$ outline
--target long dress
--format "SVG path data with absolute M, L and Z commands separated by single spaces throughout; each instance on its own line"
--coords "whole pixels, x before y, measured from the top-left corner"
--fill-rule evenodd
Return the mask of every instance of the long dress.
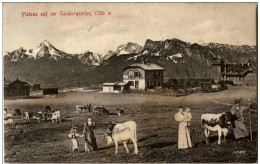
M 234 129 L 234 135 L 236 139 L 241 138 L 248 136 L 248 132 L 243 122 L 244 122 L 243 111 L 245 110 L 243 109 L 242 108 L 237 106 L 233 106 L 231 109 L 231 113 L 234 115 L 236 115 L 238 119 L 236 120 L 235 121 L 235 125 L 236 127 Z
M 83 133 L 84 133 L 85 143 L 85 151 L 95 151 L 97 150 L 97 146 L 96 139 L 94 135 L 94 126 L 86 126 L 86 127 Z
M 191 138 L 190 135 L 190 131 L 188 126 L 188 122 L 192 121 L 190 120 L 192 119 L 186 119 L 183 114 L 182 112 L 178 112 L 177 115 L 179 115 L 180 118 L 179 123 L 180 121 L 179 125 L 178 140 L 178 149 L 182 149 L 191 148 L 192 146 Z

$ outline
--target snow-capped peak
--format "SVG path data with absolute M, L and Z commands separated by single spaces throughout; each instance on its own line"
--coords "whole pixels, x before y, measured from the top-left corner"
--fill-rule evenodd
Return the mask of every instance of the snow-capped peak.
M 118 56 L 124 54 L 139 53 L 143 48 L 143 47 L 135 43 L 130 42 L 126 42 L 128 43 L 119 46 L 115 52 Z
M 46 40 L 43 41 L 43 43 L 42 41 L 38 47 L 44 47 L 53 48 L 53 47 L 50 42 L 49 42 Z

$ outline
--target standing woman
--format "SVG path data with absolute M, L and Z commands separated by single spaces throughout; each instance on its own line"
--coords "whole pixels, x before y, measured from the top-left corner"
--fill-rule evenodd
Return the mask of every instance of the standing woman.
M 88 117 L 87 121 L 88 122 L 84 124 L 84 126 L 83 135 L 85 139 L 85 152 L 88 151 L 88 152 L 92 151 L 96 151 L 97 150 L 97 146 L 96 139 L 94 133 L 95 124 L 96 123 L 92 122 L 92 118 L 90 117 Z
M 174 116 L 175 120 L 179 122 L 179 126 L 178 139 L 178 149 L 182 149 L 191 148 L 192 146 L 191 138 L 190 136 L 190 132 L 188 127 L 188 123 L 192 120 L 190 119 L 192 118 L 185 116 L 184 110 L 183 112 L 183 108 L 181 105 L 178 109 L 178 111 Z
M 235 115 L 237 119 L 235 121 L 234 135 L 236 139 L 240 138 L 244 138 L 244 137 L 248 136 L 248 132 L 243 122 L 246 122 L 244 121 L 243 112 L 245 110 L 247 110 L 247 108 L 243 107 L 241 107 L 240 102 L 240 100 L 236 99 L 235 101 L 235 105 L 232 107 L 230 112 L 234 115 Z

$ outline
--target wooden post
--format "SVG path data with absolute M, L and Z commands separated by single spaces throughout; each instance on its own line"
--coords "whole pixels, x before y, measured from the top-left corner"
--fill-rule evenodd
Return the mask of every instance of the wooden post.
M 252 137 L 252 131 L 251 118 L 250 105 L 250 99 L 248 99 L 249 103 L 248 102 L 249 112 L 249 116 L 250 130 L 250 140 L 252 141 L 253 140 Z

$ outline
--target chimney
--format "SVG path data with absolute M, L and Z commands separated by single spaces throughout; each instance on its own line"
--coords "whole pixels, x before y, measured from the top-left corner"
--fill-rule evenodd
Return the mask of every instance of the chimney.
M 142 64 L 146 64 L 146 59 L 143 59 Z
M 244 65 L 243 60 L 242 62 L 242 68 Z
M 250 66 L 250 62 L 248 60 L 247 66 L 248 64 L 248 68 Z

